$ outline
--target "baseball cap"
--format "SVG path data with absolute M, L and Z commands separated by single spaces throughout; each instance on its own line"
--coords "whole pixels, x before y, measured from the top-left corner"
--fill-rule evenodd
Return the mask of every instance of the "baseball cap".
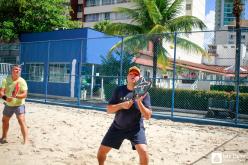
M 138 67 L 134 66 L 132 67 L 130 67 L 128 73 L 132 72 L 130 71 L 136 71 L 140 76 L 140 69 Z

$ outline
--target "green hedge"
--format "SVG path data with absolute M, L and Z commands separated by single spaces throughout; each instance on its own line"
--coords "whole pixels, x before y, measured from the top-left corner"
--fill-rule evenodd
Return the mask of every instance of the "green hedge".
M 235 86 L 231 85 L 211 85 L 210 88 L 210 90 L 219 91 L 231 92 L 235 91 Z M 239 89 L 241 93 L 248 93 L 248 86 L 239 86 Z
M 203 110 L 207 110 L 208 106 L 208 100 L 209 98 L 222 99 L 230 99 L 230 94 L 225 92 L 212 91 L 188 90 L 175 90 L 175 95 L 174 106 L 175 108 L 186 109 Z M 150 90 L 151 100 L 152 106 L 169 107 L 171 107 L 172 90 L 170 89 L 155 88 L 151 88 Z
M 240 93 L 239 102 L 239 108 L 240 106 L 239 111 L 241 113 L 243 113 L 248 114 L 248 93 Z M 231 100 L 236 100 L 236 94 L 232 93 L 234 94 L 231 94 Z
M 217 91 L 195 90 L 186 90 L 180 89 L 182 90 L 175 90 L 175 94 L 174 105 L 175 108 L 183 109 L 196 110 L 202 110 L 206 111 L 208 108 L 208 99 L 211 98 L 218 100 L 233 100 L 237 99 L 234 97 L 236 97 L 235 93 L 230 93 L 222 91 Z M 172 97 L 172 90 L 170 89 L 158 88 L 151 88 L 149 91 L 151 98 L 151 102 L 152 106 L 165 107 L 171 107 Z M 248 93 L 240 93 L 240 113 L 243 113 L 248 114 Z M 107 101 L 111 98 L 113 90 L 118 85 L 109 84 L 105 84 L 104 87 L 105 97 Z
M 111 97 L 114 90 L 117 86 L 116 84 L 104 84 L 104 90 L 105 98 L 108 102 L 109 101 Z

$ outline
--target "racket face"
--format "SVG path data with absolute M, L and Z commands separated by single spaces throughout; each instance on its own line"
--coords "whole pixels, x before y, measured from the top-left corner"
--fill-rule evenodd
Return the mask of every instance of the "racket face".
M 139 96 L 137 97 L 143 96 L 146 92 L 147 94 L 147 92 L 150 88 L 152 83 L 150 81 L 146 81 L 143 77 L 140 77 L 140 78 L 137 82 L 134 88 L 134 90 L 135 96 Z

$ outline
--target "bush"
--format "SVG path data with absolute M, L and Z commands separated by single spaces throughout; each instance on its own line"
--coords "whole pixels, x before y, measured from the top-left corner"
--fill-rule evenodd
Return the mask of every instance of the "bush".
M 208 106 L 208 100 L 209 98 L 220 99 L 230 99 L 230 94 L 225 92 L 198 90 L 189 90 L 182 89 L 178 90 L 175 90 L 174 105 L 175 108 L 186 109 L 203 110 L 207 110 Z M 152 106 L 167 107 L 171 107 L 172 97 L 172 89 L 155 88 L 151 88 L 149 92 L 151 97 L 151 102 Z
M 211 85 L 210 90 L 221 91 L 230 92 L 234 92 L 235 90 L 235 86 L 231 85 Z M 239 91 L 242 93 L 248 93 L 248 86 L 239 86 Z
M 112 96 L 112 94 L 114 90 L 117 86 L 116 84 L 110 84 L 112 83 L 108 84 L 104 84 L 104 90 L 105 98 L 108 102 Z
M 225 100 L 229 101 L 231 100 L 235 100 L 236 95 L 237 94 L 228 92 L 220 91 L 216 91 L 196 90 L 176 89 L 175 92 L 174 102 L 174 106 L 175 108 L 191 110 L 200 110 L 207 111 L 208 109 L 208 99 L 211 98 L 218 100 Z M 152 106 L 165 107 L 166 107 L 170 108 L 172 104 L 172 89 L 156 88 L 150 88 L 149 93 L 151 98 L 151 102 Z M 248 93 L 241 93 L 240 96 L 240 113 L 247 114 L 248 114 Z M 105 86 L 104 84 L 104 89 L 106 100 L 108 100 L 111 98 L 113 90 L 118 85 L 112 84 L 106 84 Z

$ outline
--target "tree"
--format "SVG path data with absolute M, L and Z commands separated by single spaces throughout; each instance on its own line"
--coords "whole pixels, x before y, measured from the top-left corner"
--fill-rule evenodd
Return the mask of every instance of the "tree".
M 167 56 L 167 52 L 162 45 L 163 41 L 170 42 L 174 43 L 174 36 L 172 32 L 189 32 L 196 28 L 202 29 L 206 28 L 205 24 L 201 20 L 196 17 L 192 16 L 179 16 L 182 10 L 184 0 L 131 0 L 135 3 L 136 7 L 135 9 L 123 8 L 118 8 L 117 11 L 125 14 L 130 17 L 134 21 L 131 23 L 111 23 L 107 28 L 105 32 L 109 34 L 118 35 L 130 35 L 124 39 L 125 44 L 129 49 L 133 47 L 133 45 L 138 45 L 140 49 L 148 44 L 144 42 L 144 38 L 153 44 L 153 53 L 152 51 L 153 59 L 153 85 L 155 86 L 157 70 L 157 63 L 166 64 Z M 185 39 L 181 36 L 177 36 L 177 46 L 185 49 L 191 51 L 199 52 L 205 55 L 206 53 L 201 47 L 194 43 Z M 117 43 L 111 50 L 112 52 L 116 47 L 120 47 L 121 43 Z M 137 34 L 146 34 L 142 36 Z M 131 44 L 135 42 L 140 44 Z
M 101 56 L 102 60 L 102 63 L 100 71 L 102 75 L 111 76 L 120 76 L 120 72 L 121 54 L 119 51 L 117 51 L 113 54 L 109 54 L 106 56 L 107 57 Z M 128 54 L 124 53 L 122 59 L 122 64 L 124 68 L 123 76 L 126 76 L 128 73 L 127 68 L 131 68 L 129 67 L 133 66 L 132 61 L 133 57 Z
M 69 17 L 69 12 L 70 8 L 68 7 L 67 0 L 0 0 L 0 41 L 10 42 L 17 39 L 20 34 L 24 32 L 37 32 L 50 31 L 61 28 L 76 28 L 81 26 L 81 23 L 78 21 L 71 21 Z
M 106 32 L 107 30 L 108 25 L 112 24 L 111 23 L 109 20 L 104 20 L 99 22 L 98 22 L 92 27 L 96 30 L 102 32 Z

